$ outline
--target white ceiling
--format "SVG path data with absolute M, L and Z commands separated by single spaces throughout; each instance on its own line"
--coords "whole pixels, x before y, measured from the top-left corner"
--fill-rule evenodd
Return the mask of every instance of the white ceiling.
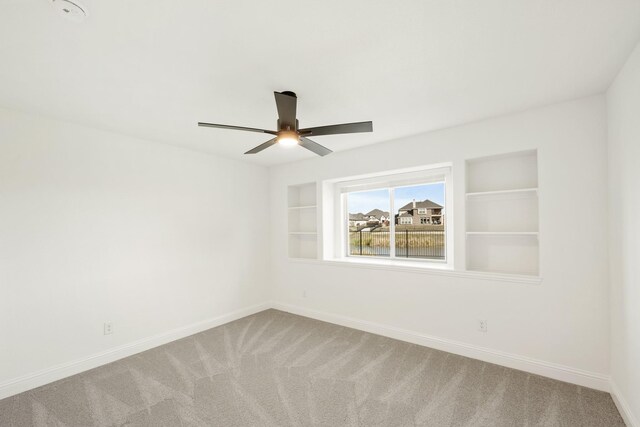
M 299 95 L 298 115 L 302 127 L 368 120 L 374 120 L 373 134 L 317 137 L 317 142 L 337 151 L 604 91 L 640 37 L 640 0 L 406 0 L 393 2 L 377 0 L 233 0 L 83 0 L 91 16 L 80 25 L 61 18 L 46 0 L 0 0 L 0 106 L 35 112 L 101 128 L 268 165 L 315 156 L 300 147 L 276 147 L 250 157 L 241 153 L 268 139 L 258 134 L 195 127 L 198 120 L 253 127 L 275 128 L 276 112 L 272 91 L 293 90 Z

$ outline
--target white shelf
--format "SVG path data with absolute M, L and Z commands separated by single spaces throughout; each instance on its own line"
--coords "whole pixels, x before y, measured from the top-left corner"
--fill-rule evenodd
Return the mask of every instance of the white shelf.
M 290 233 L 289 236 L 289 257 L 297 259 L 306 259 L 317 260 L 318 248 L 318 242 L 316 234 Z
M 287 209 L 293 210 L 310 209 L 314 209 L 318 207 L 315 205 L 308 205 L 306 206 L 291 206 Z
M 534 276 L 538 276 L 539 266 L 538 240 L 536 235 L 516 235 L 486 234 L 484 235 L 469 236 L 466 241 L 467 251 L 467 270 L 501 274 L 516 274 Z
M 478 192 L 466 193 L 466 197 L 478 197 L 500 195 L 512 195 L 526 193 L 532 193 L 536 194 L 539 188 L 535 187 L 533 188 L 526 188 L 506 190 L 488 191 Z
M 317 197 L 317 188 L 316 183 L 308 183 L 297 185 L 289 186 L 287 206 L 288 210 L 288 254 L 291 259 L 302 259 L 313 260 L 318 258 L 318 234 L 316 230 L 318 226 Z
M 288 207 L 313 206 L 317 205 L 316 182 L 290 186 L 289 185 L 288 192 Z
M 465 234 L 470 235 L 475 235 L 500 236 L 537 236 L 540 234 L 537 232 L 517 232 L 485 231 L 469 231 Z
M 288 230 L 290 233 L 295 232 L 317 232 L 317 211 L 314 209 L 290 209 L 288 212 Z
M 537 154 L 535 150 L 520 152 L 510 153 L 474 159 L 470 159 L 466 161 L 467 189 L 467 193 L 477 193 L 497 191 L 506 191 L 515 189 L 534 188 L 538 186 Z
M 484 196 L 468 197 L 466 201 L 466 230 L 470 232 L 520 232 L 524 231 L 535 232 L 539 231 L 538 210 L 538 200 L 537 193 L 533 191 L 519 192 L 494 192 L 488 193 Z
M 538 175 L 537 152 L 535 150 L 466 160 L 467 189 L 465 206 L 466 214 L 466 267 L 468 271 L 481 272 L 485 274 L 505 274 L 538 277 L 539 273 L 539 246 L 538 189 Z

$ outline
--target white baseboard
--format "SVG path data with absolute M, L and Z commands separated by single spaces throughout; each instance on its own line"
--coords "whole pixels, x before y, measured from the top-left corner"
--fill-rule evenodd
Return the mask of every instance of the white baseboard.
M 83 358 L 19 377 L 0 384 L 0 399 L 8 397 L 112 362 L 193 334 L 272 308 L 311 318 L 405 341 L 480 360 L 603 391 L 611 391 L 615 402 L 628 425 L 632 427 L 640 427 L 629 409 L 628 405 L 611 382 L 608 375 L 590 372 L 552 363 L 441 338 L 376 323 L 339 315 L 281 303 L 274 302 L 260 304 L 242 309 L 210 319 L 179 328 Z
M 81 359 L 51 367 L 4 382 L 0 384 L 0 399 L 4 398 L 44 385 L 118 360 L 194 334 L 250 315 L 271 308 L 270 303 L 262 303 L 189 325 L 175 329 L 101 352 Z
M 271 306 L 276 309 L 303 316 L 368 332 L 448 352 L 532 373 L 570 383 L 608 392 L 610 388 L 610 379 L 608 375 L 591 372 L 517 355 L 446 339 L 431 336 L 394 327 L 335 314 L 281 303 L 275 302 Z
M 627 427 L 640 427 L 640 423 L 633 413 L 628 403 L 613 380 L 611 380 L 610 385 L 610 393 L 614 402 L 624 421 Z

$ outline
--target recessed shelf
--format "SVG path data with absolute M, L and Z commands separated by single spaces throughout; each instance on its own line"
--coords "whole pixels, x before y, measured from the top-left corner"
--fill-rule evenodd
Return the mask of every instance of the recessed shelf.
M 528 193 L 537 193 L 538 189 L 537 187 L 535 188 L 526 188 L 518 189 L 504 190 L 488 191 L 478 192 L 466 193 L 466 197 L 480 197 L 485 196 L 504 195 Z
M 293 210 L 308 209 L 314 209 L 318 206 L 314 205 L 309 205 L 305 206 L 291 206 L 287 209 Z
M 288 232 L 317 232 L 317 213 L 316 209 L 290 209 L 288 212 Z
M 513 190 L 516 189 L 533 188 L 538 187 L 537 153 L 534 149 L 529 151 L 503 154 L 467 160 L 466 164 L 467 168 L 467 193 L 473 193 Z
M 537 152 L 532 150 L 467 160 L 466 165 L 467 188 L 465 208 L 466 212 L 466 267 L 468 271 L 482 272 L 489 274 L 504 274 L 530 276 L 539 276 L 539 253 L 538 178 Z
M 467 197 L 466 202 L 466 230 L 472 232 L 539 232 L 538 209 L 538 200 L 537 193 L 533 191 L 526 192 L 490 192 L 485 196 Z
M 318 248 L 318 240 L 316 234 L 290 233 L 289 236 L 289 257 L 297 259 L 317 259 Z
M 517 274 L 537 276 L 539 268 L 538 241 L 537 235 L 519 235 L 486 234 L 482 235 L 469 235 L 466 241 L 467 251 L 467 270 L 501 274 Z
M 294 207 L 315 206 L 317 203 L 316 187 L 316 183 L 307 183 L 305 184 L 289 186 L 288 191 L 288 207 Z
M 288 254 L 291 259 L 317 259 L 319 240 L 317 230 L 318 223 L 317 202 L 317 188 L 316 183 L 307 183 L 298 185 L 289 186 L 287 206 L 288 210 Z

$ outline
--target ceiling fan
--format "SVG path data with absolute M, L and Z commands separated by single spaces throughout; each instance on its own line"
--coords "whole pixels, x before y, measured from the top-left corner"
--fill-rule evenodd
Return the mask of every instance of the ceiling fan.
M 302 129 L 298 128 L 298 121 L 296 117 L 297 97 L 295 93 L 290 91 L 274 92 L 278 114 L 277 131 L 228 125 L 199 122 L 197 126 L 239 130 L 262 133 L 273 135 L 272 139 L 248 151 L 243 154 L 255 154 L 277 143 L 284 145 L 299 145 L 321 156 L 330 155 L 331 150 L 313 141 L 307 137 L 341 134 L 373 132 L 372 121 L 322 126 Z

